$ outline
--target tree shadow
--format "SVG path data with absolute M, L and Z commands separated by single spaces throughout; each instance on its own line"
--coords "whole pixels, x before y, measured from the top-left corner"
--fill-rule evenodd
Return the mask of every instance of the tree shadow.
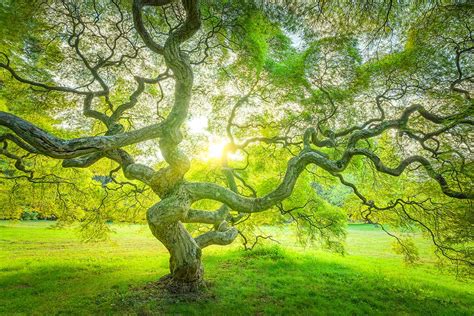
M 68 265 L 36 264 L 30 267 L 18 265 L 0 273 L 0 286 L 2 293 L 0 300 L 0 313 L 54 314 L 63 313 L 117 313 L 150 315 L 167 313 L 178 314 L 246 315 L 251 314 L 336 314 L 340 315 L 379 314 L 418 314 L 473 315 L 472 293 L 448 287 L 388 276 L 375 270 L 371 274 L 343 264 L 321 260 L 313 255 L 295 254 L 287 255 L 283 252 L 249 254 L 238 251 L 230 251 L 222 255 L 210 254 L 204 256 L 208 286 L 200 295 L 192 297 L 170 295 L 159 289 L 154 289 L 149 286 L 161 276 L 140 276 L 135 279 L 130 269 L 130 277 L 114 278 L 131 268 L 125 264 L 112 267 L 79 263 Z
M 116 269 L 109 266 L 102 266 L 95 264 L 85 263 L 63 264 L 43 264 L 35 262 L 28 264 L 17 264 L 0 269 L 0 287 L 2 291 L 0 298 L 0 314 L 19 313 L 36 313 L 40 314 L 75 313 L 85 310 L 96 304 L 96 300 L 101 291 L 108 289 L 113 291 L 127 286 L 126 280 L 111 280 L 111 276 Z
M 153 315 L 159 312 L 174 314 L 211 314 L 215 315 L 254 314 L 335 314 L 339 315 L 380 314 L 418 314 L 471 315 L 474 308 L 472 294 L 438 284 L 422 283 L 407 279 L 398 281 L 396 277 L 390 277 L 376 270 L 370 273 L 343 264 L 323 261 L 311 255 L 288 256 L 283 252 L 272 249 L 256 254 L 238 251 L 231 254 L 205 256 L 206 278 L 210 285 L 202 296 L 191 298 L 175 296 L 161 292 L 155 293 L 139 290 L 133 294 L 122 297 L 122 307 L 145 314 Z

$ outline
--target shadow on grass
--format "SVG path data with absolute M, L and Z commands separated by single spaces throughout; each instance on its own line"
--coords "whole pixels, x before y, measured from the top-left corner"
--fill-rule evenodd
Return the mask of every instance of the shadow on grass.
M 0 313 L 36 313 L 43 314 L 72 313 L 76 314 L 103 313 L 119 313 L 148 315 L 165 313 L 205 315 L 306 314 L 391 314 L 473 315 L 472 296 L 468 293 L 409 279 L 395 279 L 378 272 L 363 272 L 347 265 L 321 260 L 312 255 L 294 254 L 274 248 L 245 254 L 240 251 L 229 251 L 224 255 L 205 255 L 206 278 L 211 284 L 202 295 L 191 299 L 166 294 L 146 287 L 147 282 L 156 281 L 149 277 L 133 278 L 134 271 L 127 265 L 111 267 L 81 264 L 70 266 L 36 264 L 30 268 L 26 267 L 10 270 L 0 276 L 0 287 L 3 293 L 0 299 Z
M 106 265 L 101 265 L 97 263 L 53 264 L 43 264 L 39 262 L 32 262 L 23 266 L 16 264 L 0 270 L 0 314 L 26 313 L 45 314 L 71 313 L 76 314 L 93 313 L 100 312 L 100 297 L 104 291 L 112 293 L 126 292 L 129 286 L 146 282 L 142 275 L 135 278 L 131 270 L 129 274 L 126 266 L 121 267 Z M 104 310 L 109 310 L 114 306 L 109 306 Z

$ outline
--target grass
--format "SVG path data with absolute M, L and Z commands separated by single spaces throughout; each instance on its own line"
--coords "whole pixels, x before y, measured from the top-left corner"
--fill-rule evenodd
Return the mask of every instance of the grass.
M 110 241 L 96 244 L 81 243 L 74 229 L 52 229 L 47 222 L 5 222 L 0 222 L 0 314 L 17 314 L 140 314 L 227 315 L 292 315 L 297 313 L 303 315 L 357 315 L 378 314 L 401 315 L 474 315 L 474 286 L 470 282 L 457 280 L 452 276 L 439 271 L 430 262 L 429 243 L 418 239 L 424 264 L 413 267 L 407 267 L 399 256 L 390 252 L 391 239 L 379 230 L 369 225 L 350 226 L 347 244 L 348 255 L 342 256 L 295 246 L 287 232 L 273 229 L 275 236 L 283 236 L 283 247 L 264 247 L 252 252 L 245 252 L 235 247 L 209 247 L 204 250 L 206 277 L 211 285 L 201 300 L 180 299 L 143 290 L 144 285 L 168 272 L 168 256 L 166 250 L 155 240 L 144 226 L 112 226 L 116 232 Z

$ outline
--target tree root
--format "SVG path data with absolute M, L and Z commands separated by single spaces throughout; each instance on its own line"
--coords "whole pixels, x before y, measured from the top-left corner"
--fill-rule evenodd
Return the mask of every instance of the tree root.
M 197 294 L 206 290 L 209 284 L 202 279 L 199 279 L 195 281 L 189 282 L 174 279 L 170 274 L 161 277 L 157 282 L 150 283 L 148 286 L 161 289 L 166 291 L 171 294 Z

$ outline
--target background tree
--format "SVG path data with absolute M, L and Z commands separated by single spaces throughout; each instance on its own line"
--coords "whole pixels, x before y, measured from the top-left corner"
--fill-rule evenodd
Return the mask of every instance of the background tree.
M 58 192 L 53 199 L 64 203 L 63 217 L 73 213 L 88 226 L 94 223 L 100 227 L 110 217 L 134 221 L 146 207 L 146 219 L 153 234 L 170 252 L 170 276 L 165 279 L 172 289 L 196 290 L 202 283 L 201 250 L 210 245 L 229 245 L 240 235 L 246 245 L 251 243 L 244 233 L 259 224 L 278 221 L 296 223 L 303 233 L 337 251 L 343 251 L 345 208 L 356 218 L 406 229 L 422 229 L 432 240 L 437 252 L 459 266 L 472 267 L 472 144 L 473 24 L 470 5 L 419 5 L 399 3 L 348 3 L 264 2 L 136 0 L 131 3 L 116 1 L 13 1 L 1 4 L 1 110 L 0 115 L 3 178 L 15 181 L 3 185 L 9 192 L 22 186 L 54 183 Z M 383 228 L 396 239 L 408 260 L 417 259 L 413 243 Z M 221 144 L 218 161 L 203 162 L 198 154 L 211 146 Z M 204 133 L 194 135 L 188 122 L 205 117 L 208 125 Z M 207 223 L 209 231 L 194 236 L 185 228 Z M 34 203 L 46 203 L 47 198 L 23 192 Z M 75 171 L 59 171 L 51 158 L 61 160 L 64 167 Z M 105 208 L 109 196 L 116 199 L 112 207 Z M 220 137 L 218 144 L 208 144 L 211 137 Z M 129 208 L 136 216 L 119 214 Z M 61 193 L 59 187 L 68 187 L 69 194 Z M 149 189 L 160 199 L 156 203 Z M 89 166 L 92 172 L 78 171 Z

